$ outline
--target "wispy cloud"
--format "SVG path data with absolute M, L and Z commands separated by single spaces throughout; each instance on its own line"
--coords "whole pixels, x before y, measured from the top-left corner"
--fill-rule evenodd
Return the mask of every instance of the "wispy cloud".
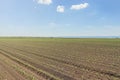
M 57 8 L 57 12 L 64 13 L 65 8 L 63 7 L 65 6 L 58 5 Z
M 52 0 L 36 0 L 37 2 L 39 4 L 50 5 L 52 2 Z M 36 1 L 34 0 L 32 0 L 34 1 Z
M 72 5 L 70 9 L 73 10 L 78 10 L 87 8 L 89 4 L 88 3 L 84 3 L 82 4 Z

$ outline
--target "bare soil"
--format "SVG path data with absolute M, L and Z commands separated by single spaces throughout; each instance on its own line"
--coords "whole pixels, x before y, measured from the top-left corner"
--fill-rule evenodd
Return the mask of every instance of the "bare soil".
M 37 75 L 33 72 L 22 66 L 13 61 L 1 54 L 0 55 L 0 80 L 46 80 L 42 77 Z
M 7 65 L 4 63 L 2 63 L 4 62 L 0 60 L 0 80 L 27 80 L 25 78 L 18 73 L 11 67 Z M 0 55 L 0 57 L 1 57 L 1 56 Z

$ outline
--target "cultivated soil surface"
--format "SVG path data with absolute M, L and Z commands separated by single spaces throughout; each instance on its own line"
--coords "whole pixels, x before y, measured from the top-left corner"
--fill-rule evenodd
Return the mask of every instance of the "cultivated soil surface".
M 1 38 L 0 41 L 0 80 L 120 80 L 120 39 L 72 39 L 52 38 Z
M 24 80 L 26 79 L 22 76 L 11 67 L 5 63 L 4 62 L 4 61 L 0 59 L 0 80 Z M 2 58 L 1 54 L 0 57 L 1 58 Z
M 24 67 L 16 63 L 10 59 L 0 53 L 0 80 L 46 80 L 42 77 L 37 75 L 31 71 Z

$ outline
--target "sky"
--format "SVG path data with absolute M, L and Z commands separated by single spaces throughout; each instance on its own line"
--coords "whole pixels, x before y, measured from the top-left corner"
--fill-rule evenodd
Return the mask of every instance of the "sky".
M 0 0 L 0 36 L 25 36 L 50 37 L 69 36 L 120 36 L 120 0 Z

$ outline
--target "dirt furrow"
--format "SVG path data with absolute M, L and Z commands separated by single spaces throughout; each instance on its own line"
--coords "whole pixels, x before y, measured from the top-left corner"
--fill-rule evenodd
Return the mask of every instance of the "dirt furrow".
M 0 73 L 1 77 L 0 80 L 26 80 L 26 78 L 25 78 L 18 73 L 10 66 L 5 63 L 3 63 L 5 62 L 0 59 Z
M 77 64 L 70 62 L 59 59 L 51 57 L 50 57 L 43 55 L 32 52 L 27 51 L 13 47 L 11 48 L 13 48 L 23 52 L 30 53 L 37 56 L 45 58 L 59 62 L 70 65 L 80 68 L 81 68 L 91 71 L 97 72 L 101 74 L 107 75 L 115 77 L 120 78 L 120 74 L 115 73 L 115 72 L 104 70 L 97 69 L 83 65 L 84 64 Z M 7 47 L 9 46 L 3 45 Z
M 45 77 L 47 79 L 54 80 L 58 80 L 54 77 L 51 76 L 54 75 L 58 77 L 60 77 L 60 79 L 69 80 L 76 80 L 73 78 L 68 76 L 53 70 L 48 68 L 46 68 L 35 63 L 29 61 L 29 60 L 22 58 L 21 60 L 26 62 L 31 65 L 33 65 L 37 68 L 39 68 L 43 70 L 49 72 L 47 73 L 52 73 L 52 75 L 50 76 L 44 73 L 39 71 L 32 67 L 27 65 L 27 64 L 24 63 L 11 57 L 12 55 L 14 58 L 14 54 L 13 56 L 10 52 L 0 49 L 2 52 L 1 53 L 11 59 L 24 66 L 32 71 L 33 71 L 39 75 Z M 8 53 L 11 55 L 10 57 L 8 54 Z M 19 59 L 19 57 L 15 57 L 18 59 Z M 5 53 L 4 54 L 4 52 L 5 52 Z

